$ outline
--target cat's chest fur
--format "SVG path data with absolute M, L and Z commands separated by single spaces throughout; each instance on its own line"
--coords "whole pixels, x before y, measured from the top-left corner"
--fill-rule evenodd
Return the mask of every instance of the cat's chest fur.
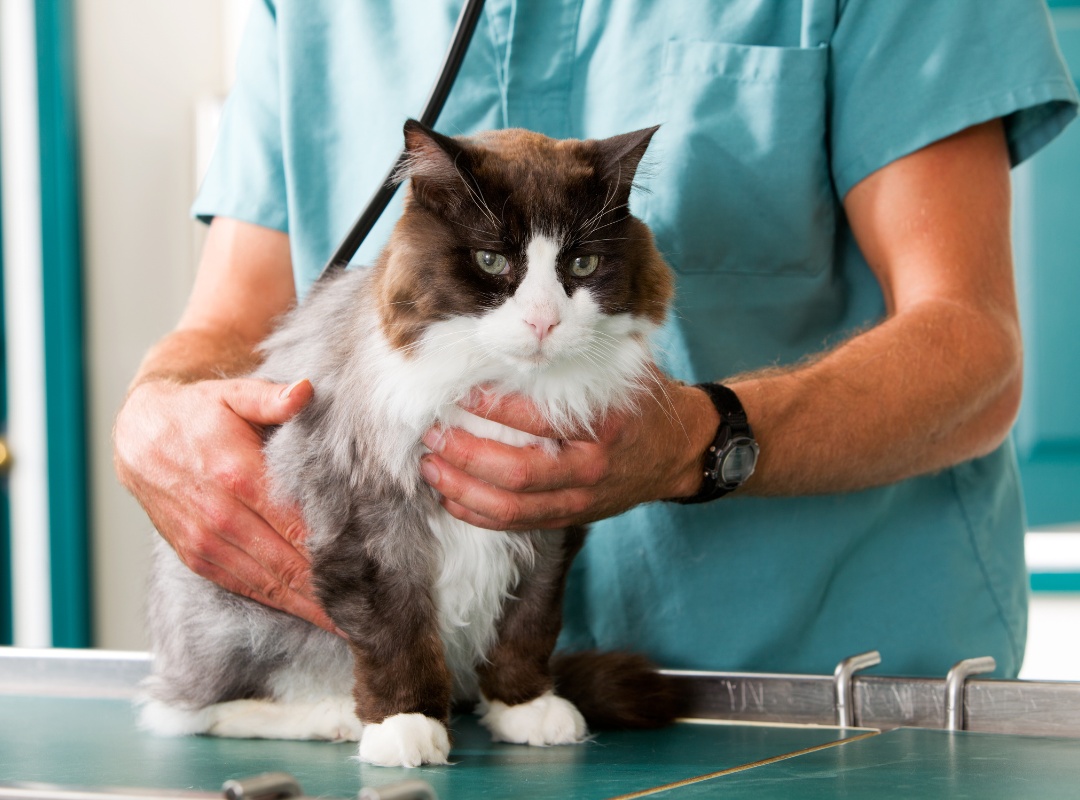
M 455 694 L 461 698 L 476 697 L 474 666 L 482 659 L 496 638 L 498 621 L 522 570 L 531 568 L 535 556 L 530 538 L 521 534 L 482 529 L 456 519 L 439 506 L 429 514 L 428 524 L 441 549 L 438 576 L 434 585 L 435 600 L 439 610 L 439 621 L 448 663 L 455 678 Z M 537 437 L 473 415 L 456 406 L 442 411 L 440 421 L 445 426 L 464 430 L 476 436 L 519 447 L 544 442 Z

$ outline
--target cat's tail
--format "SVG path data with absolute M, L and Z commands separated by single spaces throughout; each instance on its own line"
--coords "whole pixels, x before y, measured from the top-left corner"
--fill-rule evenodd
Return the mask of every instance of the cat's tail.
M 572 702 L 582 714 L 592 730 L 663 727 L 684 714 L 688 706 L 688 697 L 674 678 L 664 675 L 644 656 L 622 652 L 585 651 L 571 654 L 556 653 L 550 662 L 557 694 Z

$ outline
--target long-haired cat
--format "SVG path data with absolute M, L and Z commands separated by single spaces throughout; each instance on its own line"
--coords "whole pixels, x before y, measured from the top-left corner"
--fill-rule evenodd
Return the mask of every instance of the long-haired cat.
M 579 705 L 593 725 L 663 725 L 675 712 L 666 684 L 644 660 L 611 653 L 551 658 L 561 621 L 561 596 L 570 562 L 584 541 L 584 528 L 513 533 L 477 529 L 451 517 L 419 475 L 420 438 L 436 422 L 517 446 L 542 446 L 557 458 L 558 445 L 468 414 L 457 405 L 472 389 L 529 396 L 560 431 L 582 431 L 612 409 L 633 407 L 651 367 L 648 337 L 663 319 L 672 293 L 672 278 L 645 225 L 627 210 L 631 183 L 655 128 L 596 141 L 556 140 L 518 129 L 450 139 L 409 120 L 405 127 L 409 187 L 403 215 L 373 269 L 338 271 L 323 278 L 262 347 L 265 360 L 256 375 L 282 384 L 311 378 L 315 397 L 298 416 L 269 435 L 264 452 L 276 492 L 300 505 L 310 533 L 307 543 L 318 600 L 348 640 L 221 589 L 190 572 L 159 540 L 151 582 L 149 621 L 155 659 L 141 720 L 146 728 L 165 734 L 208 733 L 225 737 L 357 739 L 362 762 L 405 766 L 446 762 L 451 702 L 478 699 L 482 721 L 497 740 L 543 745 L 581 742 L 588 732 Z

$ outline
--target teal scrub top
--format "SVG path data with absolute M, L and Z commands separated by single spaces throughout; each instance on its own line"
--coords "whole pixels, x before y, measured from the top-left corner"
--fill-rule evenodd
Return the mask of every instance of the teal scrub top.
M 489 0 L 438 128 L 452 135 L 505 127 L 531 128 L 554 137 L 599 138 L 660 123 L 631 209 L 651 226 L 678 279 L 676 304 L 660 340 L 664 365 L 674 376 L 692 383 L 795 361 L 883 318 L 883 296 L 851 234 L 840 202 L 857 182 L 889 162 L 973 124 L 1003 117 L 1012 161 L 1021 162 L 1057 135 L 1076 113 L 1077 94 L 1057 50 L 1042 0 L 671 0 Z M 733 496 L 700 507 L 653 503 L 595 525 L 570 577 L 562 646 L 636 649 L 673 668 L 827 673 L 846 656 L 878 648 L 889 674 L 941 675 L 959 658 L 993 655 L 1000 675 L 1016 675 L 1027 635 L 1024 524 L 1014 456 L 1008 443 L 987 457 L 883 488 L 840 495 L 767 499 Z M 461 1 L 256 0 L 239 60 L 237 81 L 226 106 L 215 154 L 193 211 L 204 219 L 220 214 L 289 233 L 298 291 L 304 293 L 381 180 L 402 145 L 402 121 L 419 113 L 438 72 Z M 370 265 L 401 210 L 398 196 L 354 261 Z

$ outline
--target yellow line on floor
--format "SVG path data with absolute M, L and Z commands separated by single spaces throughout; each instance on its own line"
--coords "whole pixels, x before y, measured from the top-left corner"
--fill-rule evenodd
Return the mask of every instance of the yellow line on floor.
M 878 735 L 880 731 L 872 730 L 856 736 L 814 746 L 707 774 L 686 779 L 668 784 L 614 797 L 609 800 L 633 800 L 690 785 L 710 780 L 719 777 L 732 774 L 795 757 L 865 739 Z

